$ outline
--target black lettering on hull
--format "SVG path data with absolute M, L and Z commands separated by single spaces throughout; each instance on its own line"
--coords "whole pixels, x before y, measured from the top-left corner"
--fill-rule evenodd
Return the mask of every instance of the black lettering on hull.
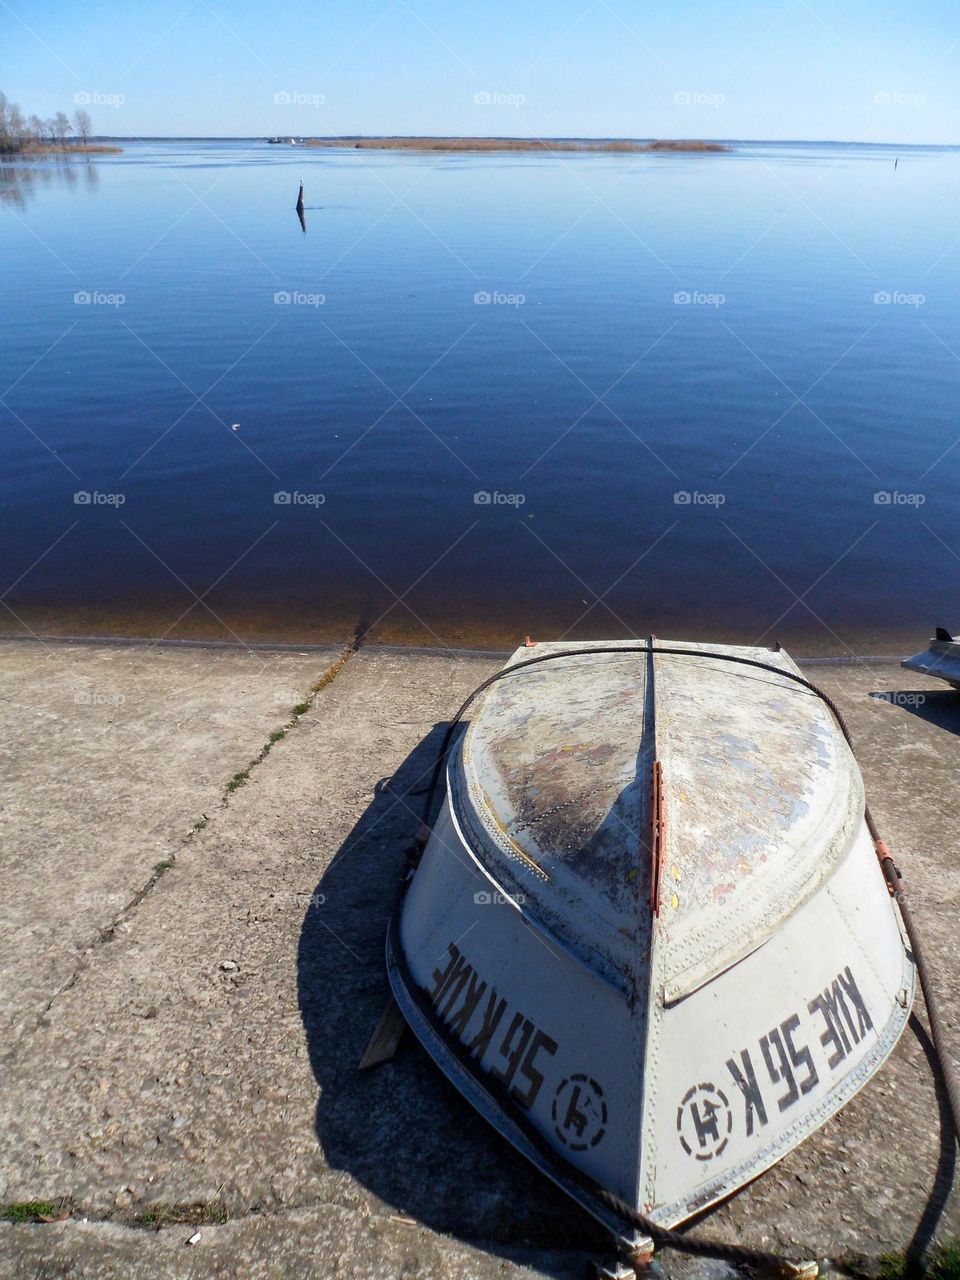
M 558 1044 L 521 1011 L 515 1011 L 495 1052 L 492 1047 L 508 1009 L 508 1002 L 480 977 L 456 945 L 452 943 L 447 948 L 446 963 L 434 971 L 430 1000 L 447 1027 L 460 1041 L 479 1064 L 506 1088 L 517 1103 L 528 1110 L 534 1106 L 545 1079 L 544 1066 L 547 1058 L 557 1054 Z

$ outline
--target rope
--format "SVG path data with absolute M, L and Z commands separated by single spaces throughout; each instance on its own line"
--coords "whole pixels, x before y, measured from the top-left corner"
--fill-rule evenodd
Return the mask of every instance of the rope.
M 931 988 L 929 973 L 919 932 L 905 893 L 901 888 L 894 893 L 907 932 L 921 984 L 937 1061 L 948 1098 L 955 1136 L 960 1136 L 960 1093 L 954 1068 L 944 1036 L 942 1015 L 936 994 Z M 902 883 L 902 877 L 897 882 Z
M 558 1172 L 561 1182 L 572 1180 L 625 1224 L 647 1235 L 656 1245 L 691 1254 L 706 1255 L 738 1265 L 767 1267 L 795 1280 L 817 1275 L 816 1263 L 794 1264 L 771 1252 L 709 1239 L 693 1240 L 677 1231 L 660 1227 L 561 1158 L 506 1095 L 498 1100 L 535 1146 L 542 1159 Z M 478 696 L 493 684 L 531 666 L 567 658 L 599 654 L 620 656 L 654 654 L 715 660 L 768 672 L 789 680 L 818 697 L 830 710 L 850 751 L 855 755 L 853 740 L 842 712 L 830 696 L 808 679 L 775 664 L 728 653 L 661 645 L 651 642 L 638 649 L 607 645 L 575 648 L 538 655 L 507 666 L 481 682 L 464 701 L 447 727 L 426 793 L 419 844 L 426 845 L 436 797 L 457 726 Z M 944 1038 L 942 1018 L 936 994 L 932 988 L 922 944 L 906 895 L 903 878 L 877 828 L 868 804 L 863 814 L 884 875 L 904 923 L 921 984 L 937 1060 L 949 1100 L 955 1138 L 960 1140 L 960 1091 Z M 412 979 L 397 938 L 393 954 L 422 1012 L 437 1030 L 440 1022 Z M 649 1259 L 633 1259 L 638 1275 Z M 459 1056 L 460 1046 L 443 1042 Z

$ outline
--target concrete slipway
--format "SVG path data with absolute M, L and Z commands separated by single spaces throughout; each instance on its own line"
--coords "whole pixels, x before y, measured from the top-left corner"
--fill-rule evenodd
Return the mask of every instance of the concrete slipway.
M 9 640 L 0 643 L 3 785 L 0 797 L 0 1022 L 4 1061 L 0 1105 L 0 1202 L 49 1201 L 58 1222 L 0 1225 L 0 1274 L 7 1276 L 575 1277 L 584 1274 L 584 1254 L 603 1245 L 595 1227 L 477 1119 L 408 1036 L 394 1064 L 367 1075 L 354 1068 L 386 997 L 382 937 L 418 800 L 445 719 L 500 659 L 467 653 L 284 651 Z M 778 1166 L 692 1229 L 694 1233 L 778 1248 L 794 1256 L 872 1260 L 936 1229 L 940 1236 L 960 1232 L 957 1206 L 939 1204 L 955 1160 L 929 1068 L 922 1005 L 887 1067 L 845 1110 Z M 957 1027 L 956 913 L 960 883 L 960 695 L 886 662 L 806 668 L 840 704 L 853 730 L 872 808 L 908 879 L 924 927 L 948 1024 Z M 668 1276 L 720 1277 L 722 1265 L 664 1254 Z M 276 732 L 289 728 L 236 785 Z

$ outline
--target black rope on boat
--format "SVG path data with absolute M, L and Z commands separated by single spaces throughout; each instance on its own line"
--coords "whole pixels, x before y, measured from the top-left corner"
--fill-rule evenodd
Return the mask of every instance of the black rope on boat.
M 764 671 L 788 679 L 820 699 L 831 712 L 852 754 L 856 756 L 853 740 L 843 714 L 833 699 L 813 682 L 776 664 L 722 652 L 649 643 L 635 649 L 608 645 L 575 648 L 538 655 L 509 665 L 482 681 L 465 700 L 447 727 L 426 793 L 421 841 L 425 844 L 440 782 L 457 727 L 476 698 L 493 684 L 531 666 L 566 658 L 603 654 L 620 656 L 653 654 L 705 658 Z M 707 1255 L 739 1265 L 772 1268 L 792 1277 L 817 1273 L 809 1264 L 796 1266 L 777 1254 L 715 1240 L 689 1238 L 680 1232 L 659 1226 L 562 1159 L 522 1114 L 511 1114 L 542 1159 L 557 1171 L 560 1181 L 573 1181 L 625 1224 L 647 1235 L 655 1244 L 690 1254 Z M 919 933 L 906 896 L 903 878 L 878 830 L 869 806 L 865 803 L 864 818 L 892 897 L 897 905 L 907 933 L 927 1009 L 937 1064 L 948 1095 L 955 1139 L 960 1142 L 960 1091 L 943 1033 L 943 1023 L 937 996 L 933 990 Z M 407 985 L 424 1014 L 437 1029 L 439 1020 L 411 976 L 397 938 L 394 953 Z M 519 1111 L 508 1097 L 498 1100 L 509 1112 Z M 444 1039 L 444 1044 L 460 1057 L 461 1048 Z M 400 902 L 393 921 L 399 921 Z
M 931 987 L 928 968 L 920 935 L 907 898 L 902 888 L 897 888 L 894 893 L 908 935 L 924 998 L 937 1062 L 948 1099 L 956 1138 L 960 1139 L 960 1092 L 954 1068 L 944 1036 L 942 1015 L 936 994 Z M 902 885 L 902 879 L 897 871 L 898 883 Z

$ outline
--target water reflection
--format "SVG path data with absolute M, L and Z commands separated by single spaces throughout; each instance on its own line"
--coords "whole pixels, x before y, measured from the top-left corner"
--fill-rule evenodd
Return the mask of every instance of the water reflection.
M 98 187 L 100 178 L 96 165 L 88 159 L 77 161 L 62 157 L 54 158 L 43 157 L 33 161 L 7 161 L 0 164 L 0 200 L 17 208 L 23 208 L 45 188 L 57 185 L 75 187 L 81 182 L 90 189 Z

